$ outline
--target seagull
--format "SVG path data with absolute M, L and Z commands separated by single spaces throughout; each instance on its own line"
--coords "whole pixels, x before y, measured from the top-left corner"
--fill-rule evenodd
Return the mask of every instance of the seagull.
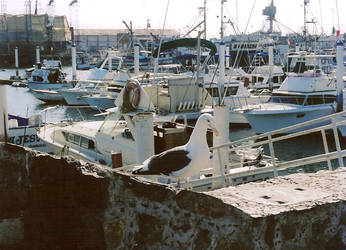
M 206 168 L 209 162 L 210 154 L 206 138 L 206 133 L 208 128 L 212 129 L 216 136 L 219 134 L 216 128 L 216 123 L 214 117 L 209 114 L 203 114 L 198 119 L 188 142 L 184 145 L 173 148 L 151 157 L 144 161 L 142 165 L 135 168 L 132 172 L 132 174 L 141 175 L 162 175 L 187 178 L 199 174 L 200 170 Z

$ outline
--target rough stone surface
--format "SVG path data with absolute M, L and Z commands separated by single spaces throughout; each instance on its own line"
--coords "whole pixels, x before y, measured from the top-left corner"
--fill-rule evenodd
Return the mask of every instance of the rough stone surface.
M 10 145 L 0 144 L 0 249 L 346 249 L 346 234 L 345 169 L 339 169 L 333 172 L 325 171 L 314 174 L 297 174 L 278 178 L 259 183 L 253 183 L 202 193 L 183 190 L 176 190 L 160 184 L 148 182 L 113 170 L 79 162 L 68 158 L 62 159 L 45 154 L 40 154 Z

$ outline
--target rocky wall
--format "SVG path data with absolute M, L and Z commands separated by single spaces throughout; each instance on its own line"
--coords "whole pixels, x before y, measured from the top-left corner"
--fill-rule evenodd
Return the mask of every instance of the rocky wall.
M 307 175 L 301 174 L 282 177 L 262 183 L 252 183 L 204 193 L 171 189 L 163 185 L 148 182 L 106 168 L 83 163 L 67 158 L 62 159 L 45 154 L 41 154 L 17 146 L 0 144 L 0 249 L 345 249 L 346 241 L 346 227 L 345 176 L 346 170 L 342 169 L 332 172 L 325 171 Z M 304 192 L 304 189 L 327 190 L 321 195 L 316 193 L 307 199 L 300 199 L 299 193 L 293 193 L 296 202 L 291 202 L 288 189 L 293 187 L 296 192 Z M 271 189 L 286 191 L 281 198 L 266 192 Z

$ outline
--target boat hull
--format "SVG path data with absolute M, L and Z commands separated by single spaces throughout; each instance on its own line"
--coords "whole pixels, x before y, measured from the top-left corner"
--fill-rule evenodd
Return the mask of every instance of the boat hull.
M 61 90 L 58 92 L 60 92 L 63 97 L 63 98 L 68 105 L 75 106 L 86 106 L 89 104 L 84 100 L 86 99 L 81 98 L 81 96 L 87 94 L 87 92 L 77 91 Z
M 52 151 L 45 143 L 45 142 L 38 137 L 37 132 L 38 127 L 36 126 L 23 126 L 19 127 L 9 128 L 9 142 L 18 145 L 31 148 L 39 151 L 46 152 L 52 152 Z
M 32 94 L 38 99 L 45 102 L 60 102 L 64 101 L 64 99 L 62 95 L 58 92 L 57 91 L 41 90 L 32 90 Z
M 42 83 L 32 82 L 28 81 L 27 83 L 30 90 L 58 90 L 64 88 L 73 88 L 73 84 L 69 82 L 65 83 Z
M 97 110 L 104 110 L 115 107 L 115 102 L 114 104 L 115 98 L 109 99 L 111 98 L 101 97 L 82 97 L 82 98 L 92 109 Z
M 283 128 L 301 123 L 329 115 L 334 113 L 334 108 L 330 105 L 324 107 L 308 108 L 304 109 L 304 108 L 289 110 L 261 111 L 263 110 L 251 110 L 244 113 L 245 118 L 246 118 L 251 126 L 253 131 L 258 134 L 267 132 Z M 309 126 L 305 126 L 305 127 L 287 132 L 288 133 L 292 133 L 316 127 L 321 126 L 326 124 L 320 123 Z

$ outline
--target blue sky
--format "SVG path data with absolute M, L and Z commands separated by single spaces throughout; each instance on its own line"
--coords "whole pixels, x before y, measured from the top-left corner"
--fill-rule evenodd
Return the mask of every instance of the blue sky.
M 71 0 L 56 0 L 55 13 L 59 15 L 67 15 L 70 21 L 82 28 L 125 28 L 122 21 L 133 21 L 133 28 L 145 28 L 147 23 L 147 19 L 150 19 L 151 28 L 163 28 L 164 18 L 168 0 L 79 0 L 79 5 L 78 12 L 68 7 Z M 339 23 L 341 32 L 346 33 L 346 16 L 341 16 L 346 8 L 346 0 L 310 0 L 308 11 L 308 20 L 314 18 L 319 24 L 309 26 L 309 32 L 320 33 L 322 26 L 326 34 L 330 34 L 333 26 L 337 28 Z M 271 0 L 226 0 L 224 14 L 227 19 L 239 24 L 237 26 L 243 33 L 248 22 L 249 23 L 246 31 L 251 32 L 261 29 L 264 24 L 265 18 L 262 14 L 262 10 Z M 202 17 L 198 18 L 198 7 L 202 7 L 204 0 L 169 0 L 166 28 L 172 28 L 184 33 L 188 30 L 188 26 L 192 26 L 200 21 Z M 277 9 L 277 13 L 276 17 L 278 21 L 296 32 L 301 32 L 303 23 L 303 4 L 304 0 L 274 0 Z M 220 0 L 207 0 L 208 15 L 207 20 L 207 37 L 219 37 L 220 19 L 216 16 L 220 14 Z M 6 2 L 7 12 L 11 14 L 25 13 L 24 0 L 1 0 Z M 39 13 L 43 13 L 47 12 L 47 4 L 50 0 L 39 1 Z M 231 25 L 226 24 L 225 35 L 234 33 Z M 337 17 L 336 3 L 337 1 L 339 16 L 339 22 Z M 250 20 L 249 18 L 252 7 L 255 2 L 254 8 Z M 288 32 L 288 30 L 281 25 L 281 31 Z M 32 8 L 34 8 L 35 0 L 31 0 L 32 4 Z

